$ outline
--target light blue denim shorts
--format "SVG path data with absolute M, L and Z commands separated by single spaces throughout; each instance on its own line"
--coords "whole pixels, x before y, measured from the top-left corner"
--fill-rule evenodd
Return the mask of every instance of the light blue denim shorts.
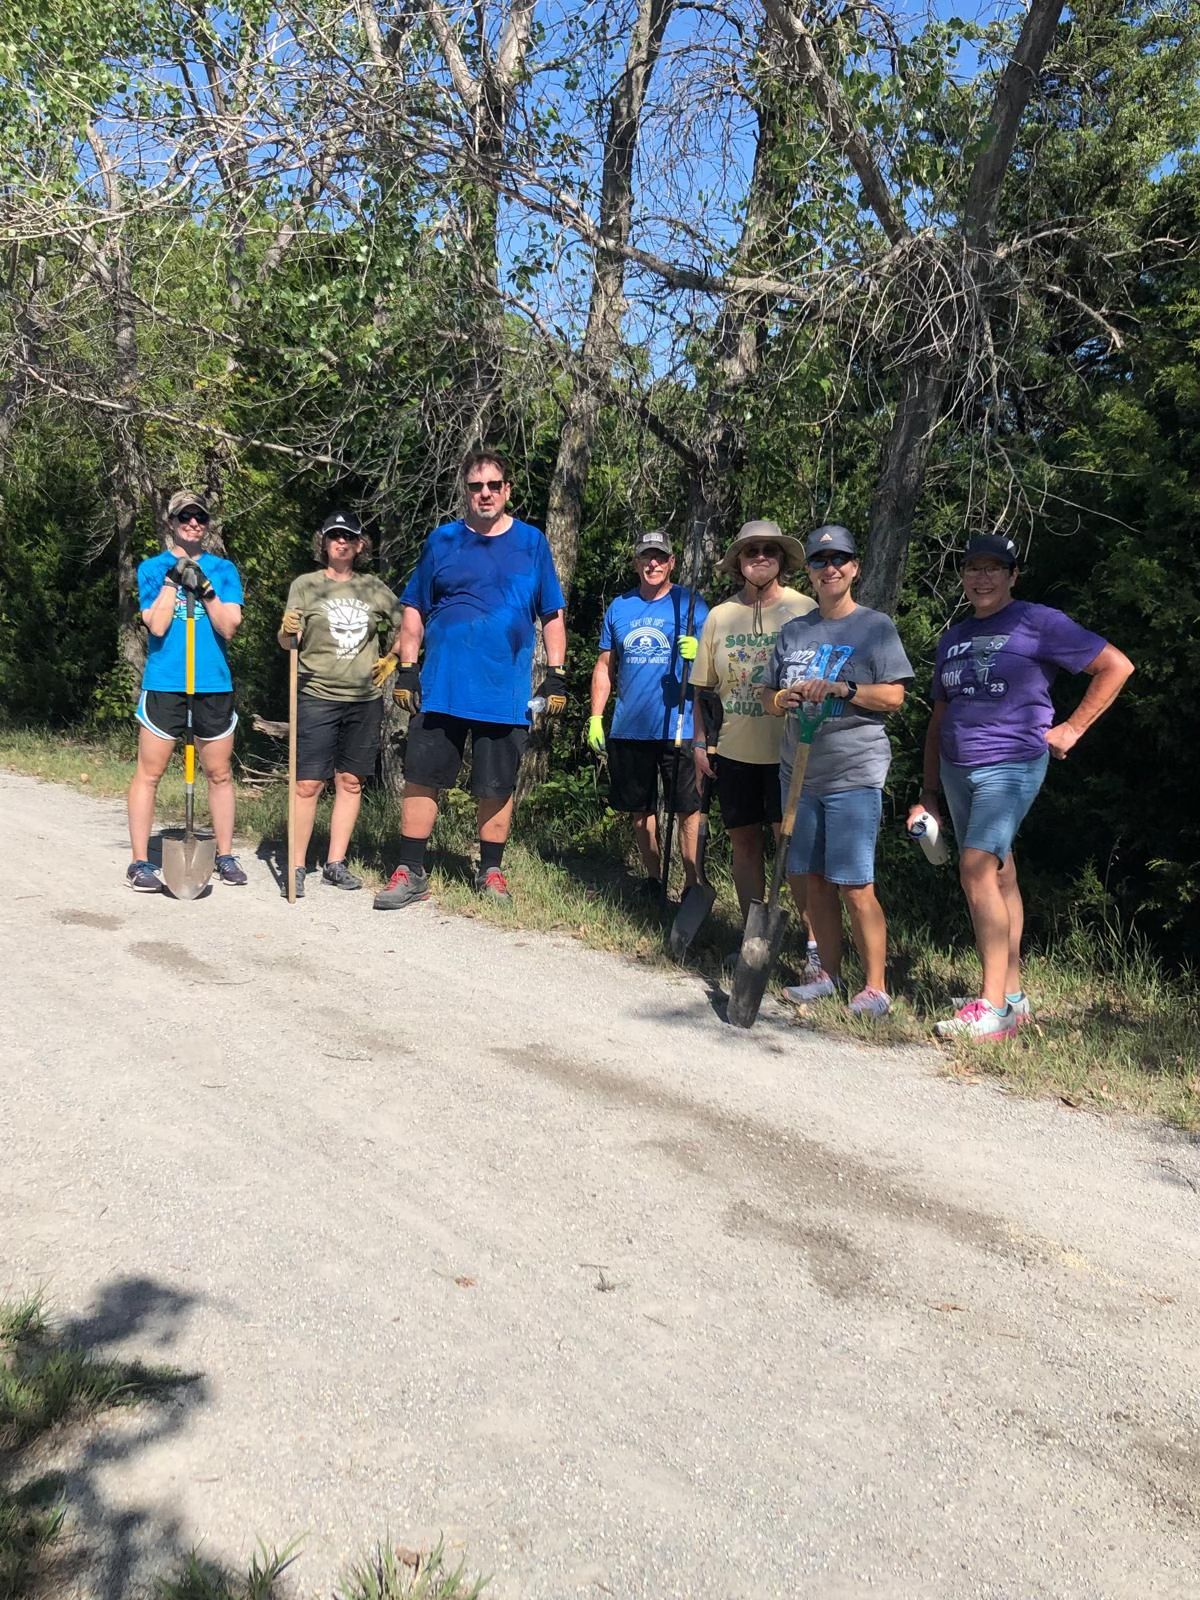
M 1002 865 L 1009 855 L 1019 828 L 1037 796 L 1046 774 L 1049 758 L 1048 752 L 1029 761 L 1004 762 L 970 768 L 942 761 L 940 767 L 941 781 L 950 812 L 959 849 L 974 848 L 994 854 Z
M 790 874 L 816 873 L 834 883 L 847 886 L 859 886 L 874 882 L 875 851 L 882 810 L 882 789 L 865 787 L 816 796 L 801 794 L 786 868 Z

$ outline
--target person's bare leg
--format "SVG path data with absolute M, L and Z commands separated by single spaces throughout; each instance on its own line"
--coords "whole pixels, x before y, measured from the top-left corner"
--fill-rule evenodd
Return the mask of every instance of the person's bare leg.
M 764 845 L 762 827 L 758 823 L 728 829 L 732 853 L 731 870 L 743 922 L 746 918 L 751 900 L 762 900 L 765 895 Z
M 661 859 L 657 835 L 657 816 L 653 813 L 635 813 L 632 818 L 636 844 L 644 871 L 649 878 L 658 879 L 661 874 Z
M 428 840 L 436 823 L 438 812 L 438 789 L 412 782 L 406 782 L 402 801 L 401 816 L 402 833 L 411 838 Z
M 324 780 L 297 780 L 295 813 L 296 821 L 296 837 L 295 841 L 296 861 L 299 867 L 305 867 L 319 799 L 325 786 Z
M 158 737 L 143 726 L 139 726 L 137 763 L 128 793 L 127 805 L 132 861 L 147 860 L 158 785 L 169 763 L 175 741 Z
M 1008 963 L 1006 981 L 1006 994 L 1018 994 L 1022 992 L 1021 963 L 1021 948 L 1024 918 L 1023 901 L 1019 887 L 1014 853 L 1010 853 L 999 872 L 999 885 L 1009 912 Z
M 1006 983 L 1009 976 L 1011 925 L 1010 907 L 1001 887 L 1000 866 L 994 853 L 966 846 L 960 854 L 960 881 L 967 899 L 982 967 L 982 997 L 999 1011 L 1005 1006 Z
M 700 812 L 690 814 L 677 816 L 676 821 L 679 843 L 679 851 L 683 866 L 685 890 L 699 882 L 697 863 Z
M 478 837 L 484 842 L 502 844 L 507 842 L 511 830 L 514 802 L 512 794 L 501 797 L 480 797 L 477 802 Z
M 327 859 L 331 861 L 346 861 L 351 839 L 360 812 L 362 791 L 362 780 L 357 774 L 338 772 L 335 776 L 335 794 L 330 823 L 330 835 Z
M 842 916 L 841 901 L 837 886 L 819 874 L 807 874 L 806 899 L 807 911 L 818 948 L 822 967 L 830 977 L 840 978 L 843 948 Z
M 232 733 L 220 739 L 197 741 L 197 754 L 207 782 L 210 817 L 215 837 L 217 855 L 232 853 L 235 818 L 235 792 L 232 779 L 231 764 L 234 739 Z
M 840 893 L 848 912 L 853 939 L 864 969 L 866 987 L 886 992 L 886 920 L 872 884 L 857 886 L 841 886 Z M 819 933 L 818 946 L 823 950 Z

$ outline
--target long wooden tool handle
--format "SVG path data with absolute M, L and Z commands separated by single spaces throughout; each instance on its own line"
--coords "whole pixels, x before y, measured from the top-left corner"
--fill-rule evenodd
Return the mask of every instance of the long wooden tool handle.
M 289 708 L 287 846 L 287 899 L 289 904 L 294 904 L 296 899 L 296 873 L 298 864 L 296 858 L 297 740 L 298 686 L 298 655 L 299 639 L 297 635 L 289 650 Z

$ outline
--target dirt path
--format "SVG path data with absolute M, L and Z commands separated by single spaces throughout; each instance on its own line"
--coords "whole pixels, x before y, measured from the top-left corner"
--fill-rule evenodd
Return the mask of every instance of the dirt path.
M 18 840 L 0 913 L 4 985 L 0 1133 L 0 1292 L 41 1284 L 99 1348 L 172 1361 L 203 1375 L 188 1402 L 95 1436 L 74 1464 L 74 1496 L 82 1536 L 96 1540 L 89 1594 L 136 1595 L 150 1562 L 197 1540 L 222 1559 L 305 1532 L 299 1585 L 324 1596 L 340 1564 L 385 1531 L 411 1545 L 445 1532 L 503 1600 L 568 1596 L 1030 1598 L 1197 1595 L 1200 1151 L 1179 1136 L 942 1081 L 931 1056 L 855 1049 L 770 1019 L 744 1037 L 719 1023 L 700 986 L 554 941 L 441 916 L 435 907 L 373 915 L 367 897 L 317 890 L 290 911 L 257 861 L 249 885 L 185 905 L 126 892 L 121 809 L 12 775 L 0 775 L 7 836 Z

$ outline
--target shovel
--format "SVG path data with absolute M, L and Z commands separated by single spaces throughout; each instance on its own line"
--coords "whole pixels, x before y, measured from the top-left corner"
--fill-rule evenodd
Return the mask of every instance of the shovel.
M 790 843 L 813 739 L 819 726 L 829 715 L 833 701 L 825 700 L 816 714 L 802 707 L 799 719 L 799 742 L 796 750 L 767 901 L 752 900 L 748 910 L 740 952 L 731 987 L 727 1011 L 728 1021 L 736 1027 L 751 1028 L 757 1017 L 770 973 L 778 957 L 786 926 L 786 913 L 779 903 Z
M 193 698 L 195 690 L 195 595 L 188 589 L 186 596 L 186 714 L 184 757 L 185 779 L 185 826 L 183 836 L 162 836 L 162 875 L 173 897 L 179 900 L 192 900 L 199 896 L 210 883 L 215 864 L 215 840 L 211 837 L 198 837 L 194 829 L 194 790 L 196 757 L 193 729 Z
M 704 778 L 701 789 L 701 806 L 697 844 L 697 870 L 700 881 L 685 890 L 669 934 L 668 947 L 672 959 L 681 964 L 685 959 L 691 943 L 712 909 L 716 898 L 716 890 L 708 882 L 705 875 L 705 862 L 708 838 L 711 780 Z
M 296 903 L 296 881 L 298 864 L 296 850 L 297 817 L 296 813 L 297 781 L 298 656 L 300 636 L 295 634 L 289 648 L 289 714 L 287 832 L 286 865 L 286 896 L 289 904 Z

